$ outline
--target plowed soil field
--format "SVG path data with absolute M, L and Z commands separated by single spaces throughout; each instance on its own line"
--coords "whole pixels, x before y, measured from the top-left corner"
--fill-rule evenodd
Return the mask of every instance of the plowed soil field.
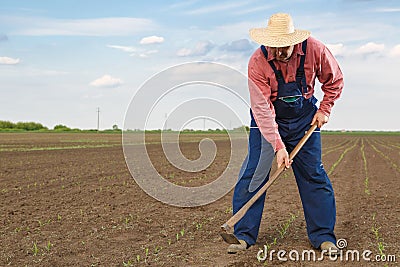
M 333 261 L 326 256 L 319 260 L 320 252 L 315 249 L 316 259 L 301 259 L 302 251 L 312 249 L 307 238 L 302 207 L 293 174 L 288 169 L 268 191 L 258 243 L 244 252 L 232 255 L 226 253 L 227 246 L 219 235 L 220 226 L 232 216 L 231 202 L 232 191 L 219 200 L 205 206 L 190 208 L 179 208 L 162 203 L 149 196 L 136 184 L 126 166 L 120 134 L 0 133 L 0 266 L 343 266 L 400 266 L 400 135 L 323 135 L 323 162 L 334 187 L 337 207 L 337 221 L 335 230 L 337 238 L 346 240 L 347 245 L 342 251 L 343 257 Z M 168 163 L 165 158 L 157 135 L 146 136 L 147 146 L 151 158 L 160 174 L 170 181 L 179 185 L 196 186 L 208 183 L 220 175 L 226 166 L 230 151 L 230 142 L 225 135 L 186 135 L 181 138 L 181 152 L 191 160 L 199 157 L 198 141 L 205 137 L 214 139 L 218 150 L 215 160 L 208 169 L 200 172 L 187 174 Z M 266 260 L 256 258 L 260 250 L 264 250 L 264 245 L 270 248 Z M 347 251 L 359 251 L 360 260 L 344 257 Z M 278 259 L 278 250 L 287 251 Z M 300 258 L 296 260 L 296 254 L 293 250 L 298 251 Z M 277 251 L 269 259 L 272 250 Z

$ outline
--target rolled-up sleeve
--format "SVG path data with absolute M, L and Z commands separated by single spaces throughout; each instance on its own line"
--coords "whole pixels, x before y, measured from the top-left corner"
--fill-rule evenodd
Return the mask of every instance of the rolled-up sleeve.
M 321 88 L 324 94 L 318 110 L 327 116 L 331 115 L 330 114 L 335 101 L 339 98 L 342 92 L 344 85 L 343 75 L 338 63 L 327 47 L 324 47 L 321 53 L 320 58 L 320 68 L 317 74 L 318 79 L 322 85 Z
M 262 75 L 261 66 L 258 61 L 257 57 L 253 57 L 250 59 L 248 69 L 250 101 L 251 101 L 251 107 L 253 114 L 255 120 L 260 131 L 263 136 L 273 147 L 275 152 L 285 147 L 285 146 L 279 134 L 277 122 L 276 124 L 275 119 L 275 111 L 273 107 L 272 103 L 270 99 L 271 93 L 271 89 L 267 80 L 263 74 Z

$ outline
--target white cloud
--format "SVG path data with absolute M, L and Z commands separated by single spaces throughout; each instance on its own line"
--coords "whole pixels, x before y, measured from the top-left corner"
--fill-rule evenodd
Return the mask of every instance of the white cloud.
M 326 44 L 326 45 L 331 52 L 334 56 L 343 56 L 344 54 L 345 49 L 343 44 L 341 43 L 337 44 Z
M 89 19 L 57 19 L 37 17 L 24 17 L 2 16 L 0 19 L 0 23 L 5 26 L 9 25 L 16 29 L 11 33 L 15 35 L 42 36 L 127 36 L 154 29 L 155 25 L 152 21 L 148 19 L 125 17 L 113 17 Z
M 187 48 L 183 48 L 179 50 L 178 49 L 177 55 L 180 56 L 189 56 L 191 54 L 191 50 Z
M 215 45 L 212 42 L 208 41 L 200 41 L 202 42 L 198 42 L 193 48 L 184 48 L 180 49 L 177 53 L 178 56 L 184 56 L 182 57 L 189 56 L 203 56 L 205 55 L 214 48 Z
M 400 12 L 400 8 L 381 8 L 374 10 L 377 12 L 389 13 L 396 12 Z
M 150 56 L 152 54 L 158 53 L 158 50 L 147 50 L 138 48 L 131 46 L 112 45 L 107 45 L 107 47 L 119 50 L 130 53 L 130 56 L 134 57 L 137 56 L 142 58 L 146 58 Z
M 400 44 L 399 44 L 395 46 L 391 49 L 390 54 L 392 56 L 400 56 Z
M 95 80 L 90 83 L 90 86 L 99 87 L 112 88 L 120 86 L 123 83 L 121 79 L 115 78 L 109 75 L 105 75 Z
M 0 57 L 0 64 L 5 65 L 14 65 L 19 63 L 20 61 L 20 59 L 18 58 L 16 59 L 8 57 Z
M 132 46 L 128 46 L 112 45 L 107 45 L 107 47 L 108 47 L 124 51 L 124 52 L 128 52 L 133 53 L 131 52 L 135 52 L 138 50 L 134 47 Z
M 150 51 L 146 51 L 140 54 L 139 53 L 139 57 L 144 58 L 150 57 L 148 56 L 152 54 L 158 53 L 158 50 L 148 50 Z M 135 54 L 133 54 L 130 56 L 135 56 Z
M 164 38 L 163 37 L 155 36 L 147 36 L 149 37 L 145 37 L 141 39 L 140 44 L 144 45 L 149 44 L 162 43 L 164 42 Z
M 372 42 L 366 43 L 368 44 L 363 45 L 356 50 L 357 53 L 362 54 L 370 54 L 382 52 L 384 49 L 384 44 L 379 44 Z

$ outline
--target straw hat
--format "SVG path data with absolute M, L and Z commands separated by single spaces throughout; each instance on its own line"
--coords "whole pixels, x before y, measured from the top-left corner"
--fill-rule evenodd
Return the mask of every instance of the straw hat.
M 267 46 L 272 47 L 284 47 L 300 43 L 305 40 L 310 36 L 310 31 L 295 29 L 294 26 L 293 21 L 290 15 L 282 13 L 278 13 L 271 16 L 268 22 L 268 26 L 265 28 L 256 28 L 250 29 L 250 38 L 257 43 Z

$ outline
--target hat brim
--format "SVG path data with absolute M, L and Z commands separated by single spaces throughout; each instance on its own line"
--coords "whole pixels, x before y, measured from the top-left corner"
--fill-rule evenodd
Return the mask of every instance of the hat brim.
M 293 33 L 276 36 L 271 35 L 266 28 L 255 28 L 250 30 L 250 38 L 257 43 L 265 46 L 272 47 L 284 47 L 294 45 L 302 42 L 308 38 L 312 34 L 306 30 L 295 29 Z

